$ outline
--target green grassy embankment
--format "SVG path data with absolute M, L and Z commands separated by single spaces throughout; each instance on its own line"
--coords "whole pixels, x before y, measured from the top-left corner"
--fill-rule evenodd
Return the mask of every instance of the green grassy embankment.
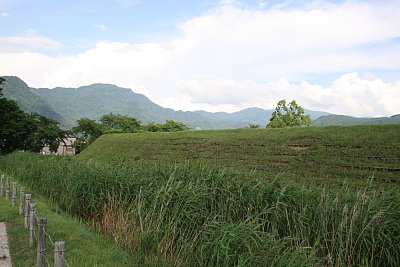
M 289 129 L 245 129 L 218 131 L 200 131 L 173 133 L 117 134 L 103 135 L 77 157 L 81 160 L 112 164 L 127 162 L 134 164 L 151 163 L 182 163 L 188 161 L 200 161 L 210 166 L 229 167 L 246 174 L 252 172 L 264 177 L 269 178 L 279 175 L 281 179 L 286 179 L 302 183 L 308 182 L 325 186 L 331 184 L 341 187 L 344 181 L 349 179 L 358 185 L 362 185 L 365 179 L 373 177 L 375 180 L 392 183 L 400 183 L 400 125 L 371 125 L 369 126 L 323 127 L 308 127 Z
M 163 134 L 113 135 L 103 136 L 79 156 L 79 161 L 75 158 L 44 156 L 26 153 L 17 153 L 0 158 L 0 169 L 12 174 L 46 199 L 71 215 L 79 217 L 111 237 L 117 243 L 132 254 L 138 263 L 162 266 L 400 266 L 400 196 L 395 169 L 398 168 L 399 126 L 362 126 L 355 127 L 300 128 L 296 129 L 272 130 L 267 129 L 195 132 Z M 381 183 L 382 179 L 395 183 Z M 384 167 L 388 170 L 379 170 L 375 167 Z M 362 169 L 355 166 L 370 167 Z
M 37 194 L 33 194 L 33 202 L 37 203 L 38 211 L 38 216 L 47 218 L 48 223 L 47 230 L 53 241 L 62 240 L 66 241 L 66 259 L 69 266 L 83 267 L 90 266 L 106 267 L 123 266 L 133 266 L 135 262 L 134 258 L 115 244 L 108 238 L 67 215 L 63 212 L 52 206 L 48 205 L 44 199 Z M 36 266 L 36 247 L 29 248 L 29 233 L 24 226 L 24 217 L 18 213 L 18 207 L 12 207 L 11 201 L 6 201 L 5 197 L 0 197 L 0 221 L 6 222 L 13 267 L 23 267 Z M 46 244 L 46 256 L 51 265 L 53 261 L 53 252 L 54 248 L 48 238 Z

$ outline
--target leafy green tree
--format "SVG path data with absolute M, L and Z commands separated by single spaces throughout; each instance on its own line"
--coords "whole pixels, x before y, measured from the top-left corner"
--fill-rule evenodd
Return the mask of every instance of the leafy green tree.
M 27 116 L 24 112 L 20 110 L 15 101 L 4 99 L 6 98 L 0 98 L 0 123 L 1 121 L 0 130 L 0 153 L 5 154 L 10 153 L 16 150 L 25 149 L 29 135 L 31 132 L 29 121 Z
M 18 106 L 15 101 L 6 99 L 2 92 L 2 88 L 0 88 L 0 138 L 0 154 L 5 154 L 10 153 L 16 150 L 26 150 L 35 152 L 39 152 L 45 145 L 49 145 L 54 149 L 65 136 L 65 132 L 60 129 L 57 122 L 35 113 L 30 115 L 23 112 Z M 0 85 L 4 80 L 1 76 L 0 78 Z
M 29 135 L 28 140 L 29 147 L 28 150 L 36 152 L 40 152 L 44 146 L 49 145 L 51 151 L 55 152 L 58 148 L 59 144 L 63 141 L 67 133 L 59 128 L 59 123 L 56 121 L 48 118 L 36 113 L 32 113 L 29 117 L 29 120 L 31 125 L 32 133 Z
M 0 87 L 0 127 L 0 153 L 3 154 L 10 153 L 18 149 L 22 149 L 25 145 L 25 141 L 29 135 L 29 130 L 26 126 L 27 121 L 26 114 L 20 110 L 15 101 L 6 99 L 2 92 L 2 88 Z M 5 81 L 4 78 L 0 77 L 0 84 Z
M 164 124 L 160 125 L 161 130 L 164 132 L 172 132 L 181 131 L 185 131 L 190 129 L 185 123 L 171 120 L 166 120 L 166 121 Z
M 81 136 L 86 144 L 90 144 L 91 143 L 99 137 L 106 131 L 111 129 L 111 127 L 107 125 L 102 124 L 90 119 L 86 118 L 81 119 L 77 121 L 77 126 L 73 127 L 70 131 L 74 133 Z
M 277 105 L 277 106 L 270 119 L 270 121 L 267 126 L 267 128 L 280 128 L 289 127 L 304 126 L 302 125 L 309 126 L 311 122 L 310 115 L 304 115 L 304 109 L 293 100 L 287 105 L 286 100 L 280 100 Z
M 152 123 L 154 122 L 149 122 L 144 128 L 145 131 L 152 132 L 159 132 L 161 131 L 161 127 L 160 124 Z
M 133 133 L 131 132 L 136 132 L 141 130 L 141 122 L 135 118 L 125 115 L 109 113 L 104 115 L 100 118 L 100 122 L 105 125 L 109 126 L 113 130 L 121 130 L 124 132 Z
M 171 132 L 182 131 L 186 131 L 190 129 L 185 123 L 171 120 L 165 120 L 167 121 L 163 124 L 158 124 L 150 122 L 145 127 L 144 125 L 144 130 L 150 132 Z

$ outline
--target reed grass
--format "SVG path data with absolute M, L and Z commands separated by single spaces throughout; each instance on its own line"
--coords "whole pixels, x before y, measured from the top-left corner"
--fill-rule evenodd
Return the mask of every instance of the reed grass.
M 153 164 L 119 164 L 115 166 L 104 164 L 86 163 L 70 158 L 47 156 L 25 153 L 16 153 L 0 158 L 0 169 L 12 174 L 67 212 L 84 219 L 93 226 L 112 237 L 114 241 L 137 257 L 138 262 L 152 262 L 156 265 L 185 266 L 400 266 L 400 195 L 398 190 L 377 190 L 366 183 L 364 188 L 355 191 L 345 186 L 340 190 L 322 190 L 318 187 L 306 187 L 279 181 L 279 177 L 271 181 L 250 175 L 243 177 L 234 171 L 221 168 L 210 168 L 200 164 L 188 163 L 171 165 Z

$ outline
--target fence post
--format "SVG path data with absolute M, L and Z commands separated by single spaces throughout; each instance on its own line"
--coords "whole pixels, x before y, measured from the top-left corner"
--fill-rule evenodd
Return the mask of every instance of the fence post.
M 63 241 L 57 241 L 55 242 L 54 259 L 54 267 L 64 267 L 65 260 L 65 242 Z
M 0 196 L 3 197 L 4 195 L 4 174 L 1 175 L 0 183 L 1 181 L 0 190 Z
M 10 179 L 7 175 L 6 180 L 6 200 L 8 201 L 10 198 Z
M 29 222 L 29 207 L 31 199 L 31 194 L 25 194 L 25 201 L 24 208 L 25 222 L 24 220 L 25 224 L 25 229 L 30 229 L 28 228 Z
M 30 203 L 30 207 L 29 222 L 29 246 L 32 247 L 34 246 L 35 242 L 35 238 L 36 214 L 36 203 Z
M 38 238 L 37 257 L 37 267 L 45 267 L 45 258 L 44 254 L 45 250 L 46 236 L 45 234 L 47 229 L 47 219 L 45 218 L 39 218 L 38 231 Z
M 24 207 L 25 195 L 25 191 L 24 187 L 21 187 L 20 190 L 20 201 L 19 214 L 21 214 L 21 216 L 24 212 Z
M 14 207 L 16 206 L 16 202 L 17 192 L 16 193 L 17 189 L 17 182 L 13 182 L 13 186 L 12 199 L 12 206 Z

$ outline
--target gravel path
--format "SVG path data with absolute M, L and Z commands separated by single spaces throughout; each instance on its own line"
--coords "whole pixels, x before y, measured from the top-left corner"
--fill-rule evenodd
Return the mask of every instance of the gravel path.
M 0 266 L 3 267 L 12 267 L 10 254 L 8 244 L 8 242 L 6 230 L 6 225 L 4 222 L 0 222 Z

